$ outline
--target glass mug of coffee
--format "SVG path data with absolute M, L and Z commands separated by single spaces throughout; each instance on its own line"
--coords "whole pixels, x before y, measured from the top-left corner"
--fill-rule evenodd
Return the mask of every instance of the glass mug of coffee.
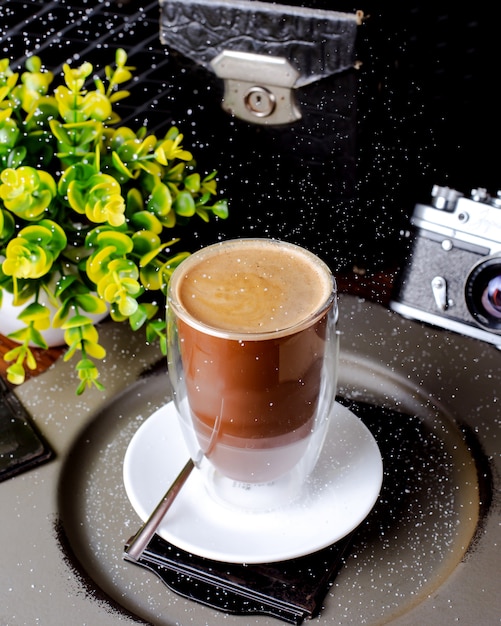
M 249 509 L 270 509 L 290 502 L 297 496 L 316 462 L 323 444 L 336 395 L 338 350 L 336 283 L 328 267 L 316 256 L 301 247 L 282 241 L 257 238 L 230 240 L 203 248 L 183 261 L 174 272 L 169 285 L 167 303 L 169 375 L 184 438 L 212 496 L 221 502 Z

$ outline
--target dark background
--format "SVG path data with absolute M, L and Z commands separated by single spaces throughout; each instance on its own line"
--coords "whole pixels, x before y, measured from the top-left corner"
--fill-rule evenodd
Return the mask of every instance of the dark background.
M 486 187 L 494 195 L 500 185 L 498 149 L 501 142 L 497 90 L 500 57 L 497 37 L 500 9 L 486 10 L 485 5 L 428 6 L 423 3 L 402 3 L 392 6 L 363 2 L 359 5 L 321 1 L 288 3 L 340 11 L 362 10 L 367 18 L 358 31 L 357 56 L 362 65 L 353 74 L 355 99 L 343 172 L 334 171 L 329 142 L 335 129 L 328 95 L 334 90 L 327 81 L 312 88 L 327 94 L 324 120 L 316 124 L 316 140 L 327 149 L 315 156 L 305 155 L 295 144 L 295 131 L 258 128 L 231 118 L 220 108 L 221 84 L 205 70 L 159 44 L 157 2 L 128 2 L 0 0 L 0 58 L 9 57 L 14 65 L 23 63 L 25 55 L 37 52 L 49 68 L 57 71 L 63 62 L 91 61 L 97 70 L 112 62 L 117 46 L 128 50 L 130 63 L 137 69 L 129 100 L 120 108 L 124 123 L 134 127 L 145 123 L 160 136 L 172 122 L 179 125 L 185 136 L 184 147 L 193 151 L 203 171 L 219 170 L 220 191 L 230 201 L 230 219 L 180 232 L 186 247 L 193 248 L 230 236 L 278 236 L 303 244 L 325 258 L 335 270 L 355 267 L 375 271 L 401 264 L 407 242 L 402 236 L 415 203 L 429 201 L 432 184 L 449 185 L 468 195 L 473 187 Z

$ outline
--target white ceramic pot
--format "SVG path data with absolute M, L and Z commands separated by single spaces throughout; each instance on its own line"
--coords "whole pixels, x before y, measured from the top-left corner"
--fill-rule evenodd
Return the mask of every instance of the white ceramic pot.
M 26 305 L 16 306 L 13 303 L 13 295 L 7 291 L 3 291 L 2 298 L 2 303 L 0 307 L 0 334 L 6 336 L 11 333 L 24 327 L 24 324 L 17 317 Z M 40 332 L 50 348 L 64 345 L 64 330 L 60 328 L 52 328 L 52 326 L 45 330 Z M 51 312 L 51 317 L 55 314 L 56 310 L 50 303 L 45 294 L 41 294 L 40 302 L 49 308 Z M 88 314 L 86 315 L 96 323 L 108 316 L 108 311 L 103 313 L 94 315 Z

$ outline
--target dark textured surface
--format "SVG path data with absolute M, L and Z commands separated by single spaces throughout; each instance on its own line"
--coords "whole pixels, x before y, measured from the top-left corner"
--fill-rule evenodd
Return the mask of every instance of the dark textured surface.
M 197 78 L 200 87 L 213 90 L 213 99 L 200 110 L 199 129 L 203 134 L 208 118 L 216 123 L 208 127 L 215 135 L 206 141 L 232 162 L 219 169 L 224 177 L 229 172 L 239 180 L 246 193 L 233 198 L 231 219 L 223 227 L 225 236 L 269 236 L 287 239 L 311 249 L 334 266 L 348 265 L 352 250 L 350 241 L 356 238 L 355 172 L 356 90 L 354 46 L 357 26 L 355 15 L 310 11 L 266 3 L 189 1 L 185 3 L 168 0 L 162 5 L 161 30 L 162 40 L 182 58 L 179 63 L 194 62 L 187 66 L 187 74 Z M 303 117 L 291 124 L 265 128 L 235 119 L 222 112 L 220 89 L 222 84 L 207 65 L 223 49 L 284 57 L 300 72 L 295 96 Z M 346 224 L 341 231 L 337 226 L 342 223 Z
M 301 86 L 353 67 L 355 62 L 355 42 L 357 23 L 355 13 L 351 14 L 261 3 L 257 6 L 253 1 L 197 0 L 161 0 L 161 41 L 210 70 L 210 61 L 225 49 L 244 52 L 285 57 L 300 73 L 295 86 Z
M 14 394 L 9 391 L 0 378 L 0 482 L 33 468 L 53 457 L 53 452 L 47 443 L 37 431 L 25 409 Z
M 118 45 L 129 51 L 130 62 L 138 68 L 130 99 L 120 105 L 125 123 L 134 127 L 145 122 L 159 133 L 173 121 L 183 129 L 186 147 L 196 153 L 202 171 L 219 170 L 220 188 L 230 203 L 230 219 L 180 233 L 189 248 L 232 236 L 280 236 L 305 245 L 325 258 L 335 268 L 356 265 L 376 270 L 400 262 L 406 245 L 399 231 L 406 229 L 416 201 L 427 201 L 432 184 L 449 185 L 467 194 L 472 187 L 484 186 L 494 193 L 500 185 L 498 161 L 491 156 L 501 141 L 501 124 L 494 92 L 499 54 L 497 31 L 500 8 L 464 5 L 448 7 L 416 2 L 389 6 L 368 2 L 358 4 L 336 3 L 336 10 L 350 12 L 360 9 L 368 17 L 357 31 L 356 56 L 362 67 L 331 87 L 323 79 L 298 91 L 311 133 L 305 136 L 295 126 L 286 133 L 255 128 L 232 119 L 220 107 L 222 85 L 204 68 L 159 43 L 159 3 L 131 0 L 126 3 L 73 0 L 0 0 L 1 54 L 17 62 L 30 52 L 38 52 L 53 70 L 66 61 L 91 60 L 97 69 L 110 62 Z M 332 3 L 325 0 L 291 1 L 290 5 L 330 10 Z M 354 110 L 344 96 L 353 92 L 356 97 Z M 348 108 L 332 112 L 340 101 Z M 283 3 L 273 2 L 281 13 Z
M 352 539 L 351 535 L 333 545 L 311 555 L 278 563 L 257 565 L 244 565 L 219 562 L 190 554 L 179 549 L 155 535 L 138 564 L 156 573 L 166 585 L 181 595 L 218 609 L 237 614 L 268 614 L 290 623 L 299 624 L 306 618 L 314 617 L 320 610 L 322 601 L 337 571 L 342 566 L 342 558 Z

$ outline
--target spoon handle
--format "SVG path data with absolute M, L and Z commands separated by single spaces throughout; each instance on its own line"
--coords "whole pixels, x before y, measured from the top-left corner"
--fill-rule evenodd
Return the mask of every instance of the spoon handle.
M 153 536 L 166 513 L 175 499 L 194 468 L 194 461 L 190 458 L 175 479 L 165 494 L 149 517 L 134 536 L 124 551 L 124 558 L 131 561 L 138 561 L 141 557 L 145 549 Z

